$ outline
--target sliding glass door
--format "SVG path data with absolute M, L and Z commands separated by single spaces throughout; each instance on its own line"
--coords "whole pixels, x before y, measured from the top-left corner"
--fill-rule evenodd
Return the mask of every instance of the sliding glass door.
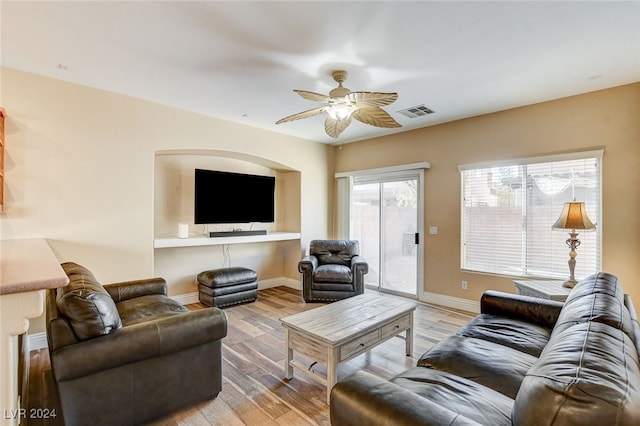
M 351 228 L 350 233 L 352 238 L 360 241 L 362 255 L 369 262 L 369 272 L 365 277 L 366 285 L 380 290 L 414 297 L 418 296 L 422 256 L 420 248 L 421 229 L 420 224 L 422 201 L 420 196 L 421 176 L 420 172 L 405 172 L 401 174 L 394 173 L 383 175 L 359 176 L 354 178 L 351 194 Z

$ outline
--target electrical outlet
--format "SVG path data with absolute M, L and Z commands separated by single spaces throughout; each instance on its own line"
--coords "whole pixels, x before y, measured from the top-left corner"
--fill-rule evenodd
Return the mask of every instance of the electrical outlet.
M 462 281 L 461 283 L 461 287 L 463 290 L 467 290 L 468 288 L 468 282 L 466 281 Z

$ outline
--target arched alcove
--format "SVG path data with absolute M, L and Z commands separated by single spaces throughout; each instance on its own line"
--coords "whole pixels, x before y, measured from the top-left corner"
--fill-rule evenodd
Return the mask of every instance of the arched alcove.
M 193 224 L 194 172 L 195 168 L 272 176 L 276 176 L 276 219 L 274 223 L 260 225 L 269 231 L 277 231 L 300 232 L 300 172 L 286 165 L 267 159 L 243 153 L 218 150 L 175 150 L 171 151 L 158 151 L 155 156 L 154 169 L 154 234 L 155 238 L 177 236 L 178 223 L 189 224 L 190 236 L 208 236 L 208 227 Z M 218 225 L 215 230 L 226 231 L 225 225 Z M 224 208 L 224 200 L 221 200 L 221 208 Z
M 275 195 L 275 222 L 254 225 L 271 233 L 301 233 L 301 185 L 300 172 L 286 165 L 269 159 L 231 151 L 199 150 L 166 150 L 156 152 L 154 160 L 154 236 L 155 240 L 154 259 L 154 273 L 167 279 L 170 295 L 196 292 L 194 277 L 199 271 L 226 266 L 243 266 L 257 270 L 260 281 L 283 277 L 293 268 L 289 263 L 298 261 L 300 249 L 299 237 L 295 240 L 222 244 L 202 242 L 213 231 L 229 231 L 233 229 L 249 229 L 253 224 L 239 224 L 195 225 L 193 216 L 194 196 L 194 172 L 196 168 L 229 172 L 274 176 L 276 180 Z M 174 239 L 178 237 L 178 223 L 188 224 L 190 238 L 177 246 L 159 248 L 158 239 Z M 220 200 L 220 208 L 224 208 L 224 200 Z
M 215 149 L 181 149 L 179 150 L 159 150 L 154 154 L 157 156 L 174 155 L 197 155 L 213 157 L 220 157 L 230 159 L 240 160 L 253 163 L 276 170 L 289 171 L 299 171 L 294 168 L 280 162 L 246 153 L 241 152 Z

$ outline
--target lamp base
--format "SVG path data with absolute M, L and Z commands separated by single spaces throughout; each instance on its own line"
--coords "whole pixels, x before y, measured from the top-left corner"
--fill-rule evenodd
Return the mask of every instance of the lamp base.
M 581 244 L 577 237 L 579 233 L 576 233 L 574 228 L 569 234 L 570 238 L 566 240 L 566 244 L 570 247 L 570 252 L 569 254 L 570 258 L 568 262 L 569 270 L 569 278 L 564 284 L 563 282 L 563 287 L 568 288 L 573 288 L 577 282 L 575 278 L 574 273 L 576 263 L 575 259 L 577 255 L 576 249 Z

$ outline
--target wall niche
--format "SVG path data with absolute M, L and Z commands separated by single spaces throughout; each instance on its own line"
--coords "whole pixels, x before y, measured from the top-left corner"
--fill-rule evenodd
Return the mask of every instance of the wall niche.
M 268 233 L 281 232 L 301 233 L 301 195 L 300 172 L 281 164 L 240 153 L 217 151 L 183 150 L 157 152 L 154 160 L 154 215 L 153 222 L 155 239 L 177 238 L 179 223 L 188 224 L 190 240 L 207 238 L 210 231 L 229 231 L 235 229 L 266 229 Z M 195 275 L 204 270 L 227 266 L 244 266 L 258 271 L 259 281 L 284 277 L 291 274 L 299 259 L 300 239 L 294 240 L 236 244 L 158 248 L 154 249 L 154 273 L 167 279 L 170 296 L 196 292 Z M 275 176 L 275 223 L 194 225 L 194 172 L 196 168 L 238 173 Z M 219 207 L 224 208 L 224 200 Z

